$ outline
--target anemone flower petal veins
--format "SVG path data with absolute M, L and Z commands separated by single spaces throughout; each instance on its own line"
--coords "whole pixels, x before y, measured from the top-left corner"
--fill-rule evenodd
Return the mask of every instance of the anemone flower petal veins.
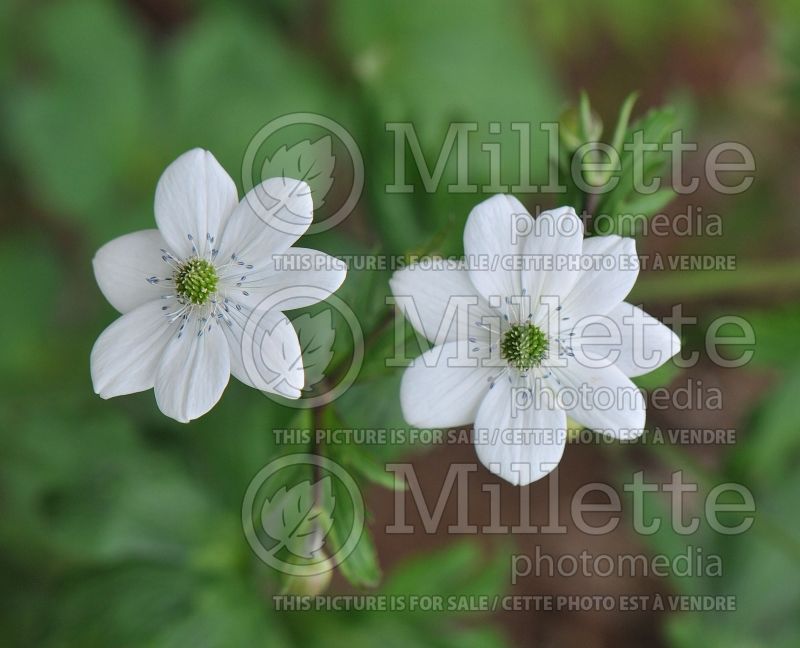
M 512 196 L 497 195 L 477 205 L 468 217 L 464 233 L 465 265 L 445 260 L 410 266 L 395 273 L 390 282 L 397 305 L 415 329 L 435 345 L 406 368 L 401 387 L 401 407 L 408 423 L 420 427 L 453 427 L 473 423 L 477 457 L 488 469 L 511 483 L 525 485 L 546 475 L 556 467 L 566 446 L 568 419 L 615 438 L 634 438 L 642 433 L 645 422 L 645 399 L 630 379 L 658 368 L 679 351 L 680 343 L 673 331 L 625 300 L 636 280 L 639 268 L 634 240 L 615 236 L 584 238 L 582 222 L 570 206 L 533 216 Z
M 260 390 L 297 399 L 303 386 L 302 361 L 298 337 L 283 311 L 314 303 L 337 290 L 347 275 L 344 263 L 319 251 L 291 247 L 309 227 L 314 213 L 309 185 L 286 177 L 265 180 L 239 201 L 235 184 L 210 152 L 195 148 L 179 157 L 164 172 L 156 188 L 155 213 L 157 228 L 124 235 L 102 246 L 92 262 L 100 290 L 121 316 L 100 335 L 90 355 L 91 374 L 95 391 L 104 399 L 154 388 L 157 404 L 164 414 L 185 423 L 207 413 L 219 400 L 231 376 Z M 272 299 L 280 291 L 289 293 L 286 298 Z

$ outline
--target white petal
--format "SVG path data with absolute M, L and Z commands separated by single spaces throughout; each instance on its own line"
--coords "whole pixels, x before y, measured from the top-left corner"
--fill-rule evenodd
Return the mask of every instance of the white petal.
M 261 391 L 277 394 L 293 399 L 299 398 L 304 384 L 304 376 L 302 352 L 296 331 L 286 316 L 278 310 L 264 311 L 256 308 L 246 316 L 242 312 L 232 311 L 233 325 L 225 328 L 230 348 L 232 375 L 242 382 Z
M 233 212 L 227 222 L 220 240 L 220 259 L 228 260 L 234 254 L 236 259 L 257 267 L 271 264 L 272 255 L 284 253 L 308 229 L 313 217 L 313 206 L 311 188 L 304 182 L 288 178 L 273 178 L 263 182 L 249 191 Z
M 578 357 L 586 358 L 585 363 L 597 363 L 602 359 L 614 364 L 629 378 L 649 373 L 664 364 L 680 350 L 680 339 L 673 331 L 641 309 L 624 301 L 605 316 L 588 317 L 576 327 L 572 343 Z
M 210 256 L 210 252 L 217 243 L 224 223 L 238 203 L 237 189 L 233 181 L 210 152 L 199 149 L 194 149 L 182 155 L 165 170 L 158 183 L 155 198 L 155 216 L 158 227 L 173 252 L 184 258 L 195 256 Z
M 402 411 L 405 419 L 410 425 L 421 428 L 449 428 L 468 424 L 474 421 L 480 402 L 489 387 L 491 377 L 499 372 L 497 367 L 480 367 L 480 358 L 474 358 L 475 362 L 470 362 L 468 351 L 463 342 L 451 341 L 427 351 L 410 365 L 403 375 L 400 394 Z M 479 365 L 475 366 L 456 366 L 460 364 Z
M 223 293 L 252 308 L 269 300 L 265 306 L 282 311 L 305 307 L 325 300 L 341 286 L 346 277 L 347 267 L 343 261 L 320 251 L 304 248 L 294 247 L 279 255 L 272 255 L 272 265 L 251 272 L 247 271 L 246 280 L 240 281 L 244 275 L 237 271 L 232 280 L 242 285 L 238 286 L 229 281 L 227 286 L 223 285 Z
M 162 254 L 167 245 L 157 228 L 131 233 L 114 239 L 100 248 L 93 259 L 93 266 L 96 279 L 101 291 L 112 306 L 122 313 L 126 313 L 141 305 L 175 291 L 163 281 L 172 276 L 172 268 L 163 261 Z M 158 283 L 152 283 L 147 280 L 154 277 L 158 279 Z
M 487 469 L 515 485 L 526 485 L 543 477 L 552 471 L 561 459 L 566 441 L 567 427 L 566 413 L 549 401 L 533 402 L 530 397 L 521 398 L 526 392 L 517 389 L 504 377 L 498 381 L 485 397 L 480 405 L 475 422 L 474 441 L 478 458 Z
M 614 366 L 599 369 L 586 367 L 572 359 L 567 367 L 552 369 L 551 386 L 558 394 L 558 401 L 566 410 L 569 417 L 586 427 L 615 438 L 631 439 L 640 436 L 645 425 L 646 405 L 642 393 L 622 371 Z
M 583 247 L 583 254 L 588 255 L 593 259 L 591 269 L 584 270 L 574 287 L 563 301 L 563 310 L 571 319 L 573 323 L 587 315 L 602 315 L 608 313 L 622 302 L 631 290 L 638 276 L 639 266 L 634 239 L 615 236 L 586 238 Z M 604 265 L 603 258 L 608 265 Z
M 510 196 L 498 194 L 480 203 L 470 211 L 464 231 L 464 247 L 472 283 L 483 296 L 493 304 L 496 299 L 521 295 L 520 273 L 518 268 L 514 268 L 515 259 L 520 254 L 524 234 L 532 228 L 532 218 L 519 201 Z
M 162 300 L 155 300 L 144 304 L 119 318 L 103 331 L 93 347 L 90 358 L 91 373 L 94 389 L 103 399 L 143 391 L 153 387 L 158 365 L 166 345 L 177 326 L 171 324 L 162 309 L 166 302 Z
M 229 380 L 230 374 L 230 354 L 225 335 L 216 321 L 204 325 L 201 335 L 191 324 L 199 324 L 190 319 L 181 336 L 174 335 L 166 347 L 156 374 L 155 387 L 156 400 L 160 410 L 166 415 L 180 422 L 188 422 L 205 414 L 218 402 Z
M 536 313 L 547 313 L 549 309 L 541 302 L 542 298 L 554 298 L 560 304 L 573 287 L 580 277 L 580 262 L 583 246 L 583 224 L 570 206 L 544 212 L 535 219 L 533 231 L 525 240 L 522 251 L 526 256 L 526 262 L 532 266 L 522 272 L 522 285 L 533 300 L 533 308 Z M 535 321 L 542 321 L 542 316 L 534 316 Z M 557 304 L 549 306 L 554 309 Z
M 389 283 L 398 307 L 417 332 L 436 345 L 459 338 L 476 337 L 487 338 L 487 330 L 474 325 L 483 319 L 498 316 L 474 287 L 466 270 L 458 267 L 459 263 L 453 260 L 434 260 L 428 265 L 412 265 L 394 273 Z

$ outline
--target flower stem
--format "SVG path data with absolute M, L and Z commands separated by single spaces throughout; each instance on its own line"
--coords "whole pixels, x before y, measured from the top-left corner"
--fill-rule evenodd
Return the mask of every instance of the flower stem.
M 663 273 L 644 273 L 634 288 L 628 301 L 645 299 L 649 302 L 660 300 L 703 298 L 726 294 L 740 294 L 769 289 L 800 289 L 800 262 L 793 260 L 772 262 L 739 265 L 736 270 L 727 272 L 703 270 L 674 271 Z

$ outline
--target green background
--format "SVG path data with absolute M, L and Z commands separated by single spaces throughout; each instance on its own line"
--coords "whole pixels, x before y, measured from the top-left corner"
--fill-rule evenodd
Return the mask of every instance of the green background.
M 4 2 L 0 6 L 0 292 L 4 306 L 0 332 L 0 642 L 1 646 L 466 646 L 537 645 L 800 646 L 800 432 L 796 408 L 800 377 L 800 269 L 797 209 L 800 171 L 800 7 L 794 2 L 515 0 L 493 2 L 325 0 L 224 2 L 220 0 Z M 738 597 L 736 613 L 592 612 L 485 614 L 274 612 L 270 596 L 280 590 L 280 579 L 252 556 L 242 534 L 240 514 L 243 491 L 260 467 L 293 447 L 277 446 L 271 429 L 308 426 L 309 419 L 233 381 L 212 413 L 184 427 L 160 415 L 151 392 L 104 402 L 92 393 L 88 360 L 93 341 L 116 316 L 95 285 L 90 264 L 96 248 L 117 235 L 153 226 L 152 199 L 158 176 L 179 153 L 196 146 L 210 149 L 240 185 L 241 155 L 260 126 L 287 112 L 319 112 L 347 126 L 364 154 L 367 186 L 355 212 L 338 229 L 305 238 L 303 244 L 335 254 L 404 253 L 422 250 L 459 254 L 462 225 L 479 196 L 421 192 L 418 176 L 413 194 L 387 194 L 394 153 L 386 121 L 413 121 L 424 150 L 432 160 L 451 121 L 478 121 L 482 130 L 473 143 L 517 141 L 509 129 L 490 137 L 487 122 L 554 121 L 583 88 L 611 132 L 618 108 L 631 90 L 641 93 L 633 116 L 667 103 L 703 152 L 722 140 L 743 141 L 756 155 L 756 181 L 744 195 L 722 196 L 703 183 L 697 193 L 670 202 L 667 214 L 684 213 L 689 204 L 723 215 L 723 236 L 644 237 L 637 246 L 642 253 L 736 255 L 737 271 L 643 272 L 633 297 L 658 316 L 679 302 L 699 321 L 684 331 L 684 349 L 703 351 L 707 326 L 719 314 L 742 314 L 755 326 L 754 360 L 742 369 L 722 369 L 707 361 L 665 377 L 677 386 L 691 378 L 722 389 L 726 406 L 719 412 L 650 412 L 652 426 L 736 427 L 735 446 L 568 447 L 560 471 L 569 476 L 585 470 L 613 484 L 644 468 L 658 482 L 680 468 L 707 484 L 739 480 L 756 495 L 759 515 L 751 532 L 734 538 L 701 532 L 689 542 L 724 557 L 722 577 L 530 580 L 511 591 L 507 539 L 424 537 L 399 542 L 381 533 L 393 495 L 376 484 L 367 492 L 374 542 L 360 546 L 361 564 L 335 576 L 331 592 L 444 593 L 721 593 Z M 384 369 L 379 344 L 354 387 L 328 413 L 331 425 L 401 427 L 397 393 L 400 369 Z M 386 316 L 387 272 L 355 271 L 341 292 L 368 331 Z M 451 459 L 447 452 L 418 448 L 369 448 L 360 467 L 411 454 L 433 490 Z M 638 538 L 629 530 L 619 544 L 602 550 L 681 553 L 688 539 L 666 533 Z M 572 529 L 553 551 L 577 551 L 593 542 Z M 533 194 L 518 196 L 532 209 L 559 204 L 560 196 Z M 475 156 L 471 171 L 478 182 L 489 180 L 485 157 Z M 534 168 L 540 178 L 547 162 L 535 149 Z M 691 172 L 702 172 L 702 156 L 687 157 Z M 475 461 L 469 447 L 458 450 L 461 461 Z M 512 510 L 519 494 L 503 486 Z M 517 541 L 530 554 L 538 538 Z M 504 160 L 513 183 L 515 154 Z

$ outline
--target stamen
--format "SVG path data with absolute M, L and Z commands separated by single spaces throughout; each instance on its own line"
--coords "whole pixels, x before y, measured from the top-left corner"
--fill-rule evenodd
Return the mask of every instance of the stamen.
M 186 262 L 177 269 L 174 277 L 176 290 L 179 295 L 193 304 L 199 305 L 206 303 L 216 290 L 218 281 L 216 270 L 210 262 L 204 259 L 194 257 Z
M 501 357 L 508 361 L 511 366 L 521 371 L 525 371 L 539 366 L 548 349 L 548 341 L 543 331 L 530 323 L 514 325 L 505 332 L 500 343 Z

